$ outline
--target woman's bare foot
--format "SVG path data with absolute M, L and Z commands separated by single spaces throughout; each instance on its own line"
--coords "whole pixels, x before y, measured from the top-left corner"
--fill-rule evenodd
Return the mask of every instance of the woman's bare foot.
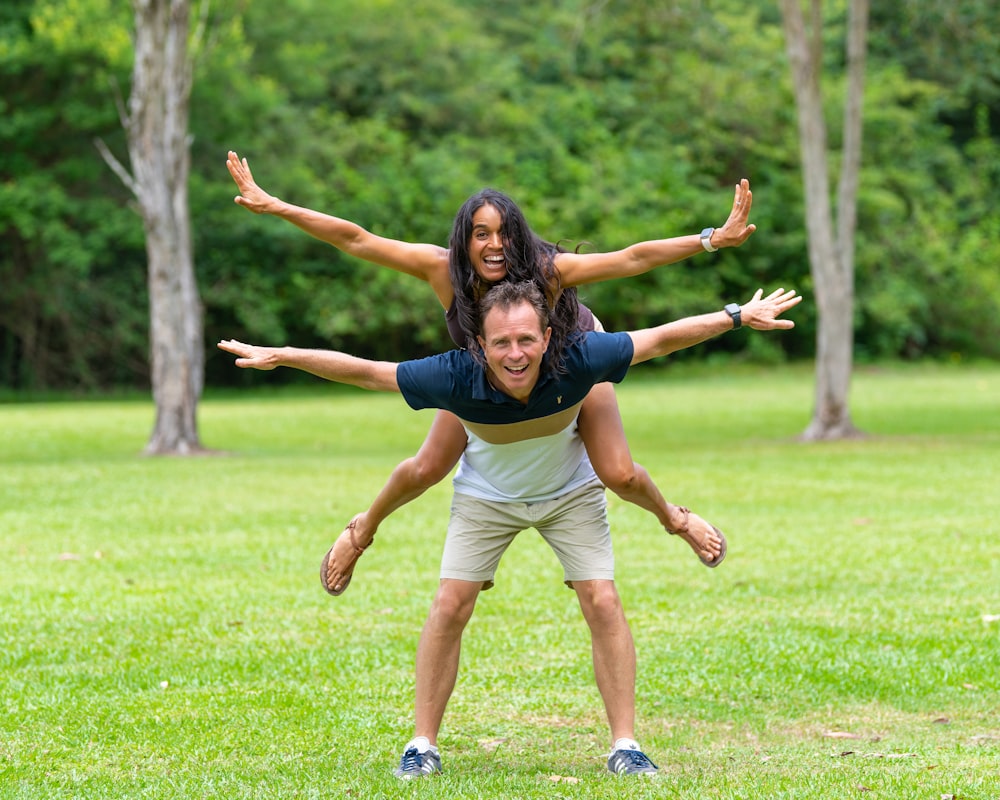
M 709 567 L 717 567 L 725 557 L 727 548 L 725 536 L 714 526 L 685 507 L 670 505 L 671 526 L 666 528 L 667 532 L 679 536 L 688 544 L 703 563 Z
M 365 525 L 366 515 L 362 512 L 354 517 L 348 524 L 323 559 L 321 571 L 321 580 L 326 591 L 333 595 L 340 595 L 346 590 L 351 581 L 356 563 L 366 548 L 372 543 L 376 531 L 369 531 Z

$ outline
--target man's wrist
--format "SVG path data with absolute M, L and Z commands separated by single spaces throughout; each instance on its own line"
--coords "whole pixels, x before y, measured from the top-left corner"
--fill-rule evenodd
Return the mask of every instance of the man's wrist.
M 725 305 L 724 309 L 725 313 L 729 316 L 732 322 L 732 329 L 739 329 L 742 325 L 742 310 L 740 305 L 736 303 L 730 303 Z

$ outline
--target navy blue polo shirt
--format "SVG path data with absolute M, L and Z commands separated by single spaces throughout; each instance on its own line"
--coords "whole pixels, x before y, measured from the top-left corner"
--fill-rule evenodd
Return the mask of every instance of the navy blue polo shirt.
M 486 377 L 486 371 L 466 350 L 454 350 L 425 358 L 400 363 L 397 370 L 397 383 L 404 398 L 412 409 L 438 408 L 450 411 L 463 420 L 475 423 L 495 424 L 516 423 L 548 416 L 580 402 L 595 384 L 607 381 L 618 383 L 625 377 L 634 353 L 633 341 L 627 333 L 590 332 L 569 342 L 564 351 L 565 372 L 555 376 L 544 369 L 526 404 L 492 388 Z
M 484 369 L 465 351 L 455 351 L 398 365 L 396 382 L 408 404 L 415 409 L 434 407 L 451 411 L 463 421 L 468 441 L 452 483 L 456 492 L 491 501 L 533 503 L 551 500 L 597 480 L 576 427 L 580 405 L 594 384 L 606 381 L 618 382 L 625 376 L 634 353 L 633 342 L 627 333 L 608 334 L 590 332 L 569 343 L 564 354 L 565 373 L 557 375 L 542 373 L 525 404 L 491 387 Z

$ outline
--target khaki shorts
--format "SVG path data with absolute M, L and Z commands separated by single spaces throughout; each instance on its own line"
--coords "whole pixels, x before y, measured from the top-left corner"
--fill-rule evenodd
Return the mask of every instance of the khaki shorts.
M 614 561 L 603 485 L 597 480 L 554 500 L 536 503 L 494 502 L 458 493 L 454 494 L 441 567 L 441 578 L 481 582 L 484 590 L 493 587 L 496 570 L 502 556 L 517 534 L 528 528 L 536 528 L 556 554 L 563 568 L 565 582 L 571 587 L 574 580 L 614 580 Z

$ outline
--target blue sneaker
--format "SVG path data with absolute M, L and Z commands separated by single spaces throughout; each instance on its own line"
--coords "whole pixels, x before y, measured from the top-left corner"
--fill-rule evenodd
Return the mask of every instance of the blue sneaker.
M 617 775 L 627 775 L 638 774 L 655 775 L 658 771 L 658 767 L 641 751 L 637 749 L 618 749 L 611 753 L 608 760 L 608 770 Z
M 395 777 L 405 780 L 422 777 L 442 772 L 440 756 L 436 750 L 431 749 L 422 753 L 418 751 L 416 747 L 410 747 L 404 751 L 399 767 L 394 770 Z

